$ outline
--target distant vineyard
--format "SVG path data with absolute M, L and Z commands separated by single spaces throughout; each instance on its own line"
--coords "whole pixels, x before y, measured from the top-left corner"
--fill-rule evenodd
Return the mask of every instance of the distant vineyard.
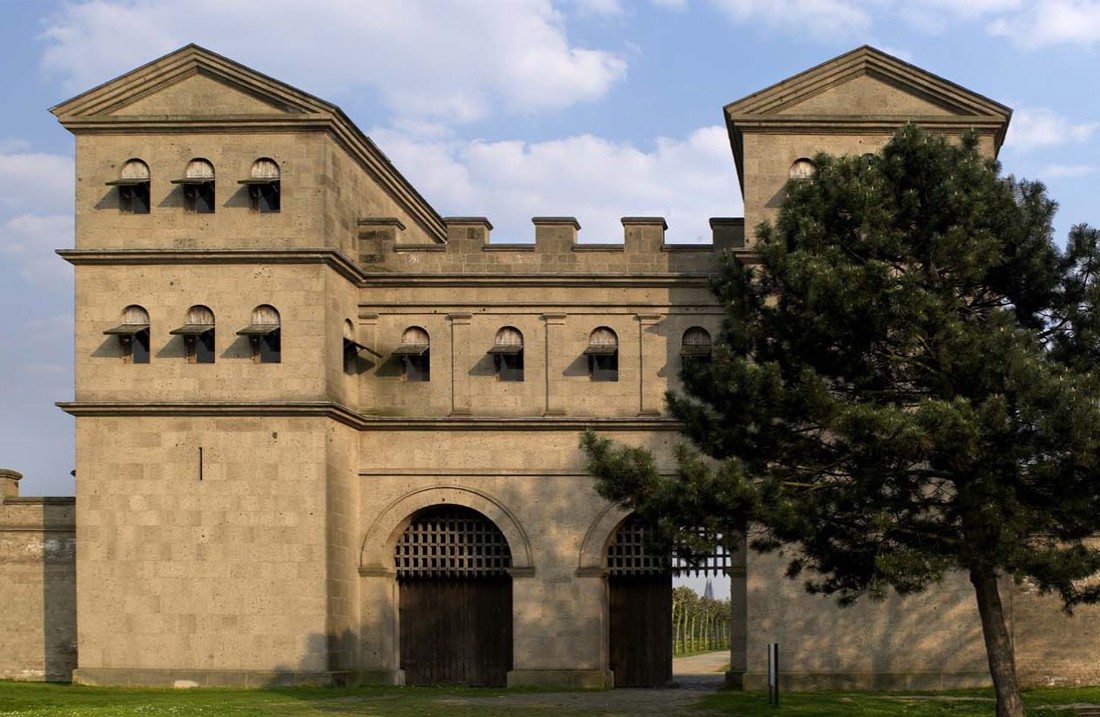
M 680 586 L 673 590 L 673 651 L 676 656 L 729 649 L 730 643 L 730 604 L 728 600 L 721 601 L 710 598 L 701 597 L 687 586 Z

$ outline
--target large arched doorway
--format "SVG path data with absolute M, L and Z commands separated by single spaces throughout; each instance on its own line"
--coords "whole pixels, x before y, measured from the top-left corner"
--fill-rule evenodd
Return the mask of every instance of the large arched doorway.
M 395 546 L 395 565 L 399 584 L 400 666 L 405 672 L 405 683 L 411 685 L 461 684 L 471 686 L 505 686 L 512 663 L 512 615 L 511 554 L 506 540 L 495 524 L 479 512 L 460 506 L 434 506 L 417 512 Z

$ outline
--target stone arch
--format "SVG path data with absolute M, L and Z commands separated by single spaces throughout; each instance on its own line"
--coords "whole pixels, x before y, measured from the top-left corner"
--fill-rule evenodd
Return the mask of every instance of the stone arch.
M 431 486 L 412 491 L 389 503 L 367 529 L 361 549 L 360 570 L 393 571 L 394 546 L 417 512 L 425 508 L 438 505 L 459 505 L 479 512 L 494 523 L 507 540 L 511 552 L 512 570 L 534 571 L 530 542 L 524 530 L 512 512 L 498 500 L 478 490 L 457 486 Z
M 607 551 L 610 543 L 619 527 L 634 512 L 619 504 L 610 504 L 602 510 L 589 527 L 582 541 L 578 559 L 578 571 L 606 570 Z

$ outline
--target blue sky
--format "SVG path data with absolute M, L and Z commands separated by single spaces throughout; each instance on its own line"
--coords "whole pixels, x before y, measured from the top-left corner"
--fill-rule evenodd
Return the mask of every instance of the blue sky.
M 623 215 L 664 215 L 673 241 L 705 241 L 709 216 L 741 216 L 741 203 L 721 113 L 723 105 L 866 42 L 1016 109 L 1002 161 L 1007 172 L 1044 181 L 1061 206 L 1055 225 L 1060 238 L 1073 223 L 1100 220 L 1095 188 L 1100 177 L 1100 83 L 1096 71 L 1100 38 L 1100 0 L 496 0 L 440 1 L 266 0 L 262 3 L 231 0 L 105 0 L 78 2 L 0 0 L 0 95 L 5 99 L 0 131 L 0 326 L 0 466 L 21 470 L 24 495 L 73 493 L 73 421 L 53 405 L 72 398 L 72 274 L 52 250 L 72 246 L 73 140 L 47 112 L 48 107 L 189 42 L 195 42 L 336 103 L 367 132 L 443 215 L 486 215 L 495 223 L 495 240 L 531 240 L 534 215 L 575 215 L 582 225 L 581 241 L 618 241 Z

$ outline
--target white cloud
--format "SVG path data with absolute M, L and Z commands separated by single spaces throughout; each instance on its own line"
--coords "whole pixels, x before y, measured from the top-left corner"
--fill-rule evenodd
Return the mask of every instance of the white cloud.
M 1038 175 L 1042 179 L 1063 178 L 1078 178 L 1088 176 L 1094 174 L 1098 170 L 1097 166 L 1077 164 L 1052 164 L 1046 166 L 1039 170 Z
M 351 0 L 265 0 L 261 7 L 253 3 L 227 3 L 222 0 L 97 0 L 64 6 L 42 35 L 48 45 L 43 58 L 44 69 L 59 76 L 68 92 L 83 91 L 151 59 L 193 41 L 325 97 L 373 90 L 396 115 L 464 121 L 483 117 L 498 108 L 522 112 L 556 109 L 600 98 L 625 74 L 626 61 L 614 52 L 577 46 L 568 40 L 564 18 L 548 0 L 468 0 L 442 3 L 429 0 L 393 0 L 365 5 Z
M 1052 110 L 1044 108 L 1024 108 L 1016 109 L 1010 124 L 1005 146 L 1020 151 L 1088 141 L 1100 125 L 1098 122 L 1076 123 Z
M 1019 11 L 994 18 L 988 27 L 992 34 L 1005 36 L 1025 47 L 1039 47 L 1062 44 L 1093 46 L 1100 42 L 1100 0 L 1038 0 L 1028 4 Z
M 582 226 L 582 242 L 622 242 L 621 216 L 663 216 L 669 221 L 669 238 L 678 241 L 710 241 L 709 216 L 741 216 L 743 209 L 725 127 L 715 126 L 698 129 L 683 139 L 659 138 L 651 151 L 589 134 L 536 143 L 517 141 L 483 142 L 425 142 L 391 130 L 375 130 L 370 134 L 429 200 L 446 215 L 487 215 L 494 225 L 495 241 L 533 241 L 532 215 L 575 215 Z
M 72 267 L 55 254 L 55 249 L 72 246 L 74 231 L 73 217 L 69 215 L 49 215 L 21 214 L 4 221 L 0 226 L 0 256 L 11 256 L 20 266 L 20 275 L 31 284 L 45 288 L 53 288 L 61 282 L 67 288 L 72 279 Z
M 27 144 L 18 140 L 9 140 L 0 145 L 0 207 L 15 211 L 42 211 L 46 212 L 71 211 L 74 193 L 74 164 L 71 158 L 58 155 L 29 152 Z
M 73 245 L 73 228 L 74 166 L 71 158 L 58 155 L 31 152 L 29 144 L 21 140 L 12 139 L 0 142 L 0 256 L 11 257 L 19 266 L 21 276 L 29 282 L 42 286 L 51 286 L 61 279 L 71 277 L 71 268 L 54 253 L 55 249 Z

